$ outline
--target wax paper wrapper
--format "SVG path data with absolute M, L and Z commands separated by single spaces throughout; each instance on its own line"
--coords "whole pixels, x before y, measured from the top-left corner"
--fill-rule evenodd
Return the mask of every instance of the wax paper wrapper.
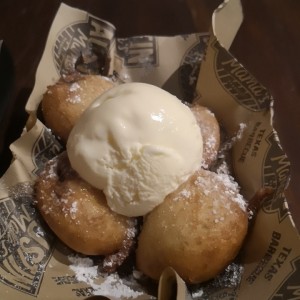
M 284 194 L 289 178 L 289 162 L 282 150 L 272 124 L 272 99 L 268 91 L 227 51 L 242 21 L 242 11 L 239 1 L 231 0 L 220 6 L 214 13 L 211 33 L 196 33 L 169 37 L 153 36 L 141 36 L 116 39 L 115 33 L 117 29 L 111 24 L 83 11 L 61 4 L 51 27 L 43 55 L 37 70 L 35 86 L 26 106 L 29 117 L 23 133 L 10 147 L 15 159 L 0 181 L 0 230 L 1 234 L 0 257 L 0 299 L 93 299 L 98 295 L 113 299 L 228 299 L 295 299 L 299 296 L 300 260 L 300 242 L 290 214 Z M 158 285 L 146 280 L 135 271 L 103 276 L 97 275 L 97 264 L 93 258 L 80 256 L 63 245 L 50 231 L 35 209 L 32 189 L 34 181 L 43 167 L 46 161 L 62 151 L 63 146 L 43 124 L 39 112 L 39 104 L 47 86 L 54 83 L 62 75 L 75 70 L 82 72 L 114 76 L 123 82 L 137 81 L 151 83 L 169 91 L 184 101 L 191 102 L 197 95 L 200 102 L 212 110 L 229 137 L 234 137 L 243 124 L 244 132 L 234 144 L 232 150 L 232 163 L 235 175 L 246 198 L 250 199 L 261 187 L 268 186 L 274 188 L 274 194 L 265 201 L 250 230 L 238 262 L 234 262 L 217 278 L 205 284 L 187 286 L 174 270 L 169 268 L 163 273 Z

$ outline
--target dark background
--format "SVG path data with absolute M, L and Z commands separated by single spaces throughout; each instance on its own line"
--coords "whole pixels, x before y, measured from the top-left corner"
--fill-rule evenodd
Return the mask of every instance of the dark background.
M 232 46 L 231 51 L 242 64 L 260 81 L 270 90 L 275 99 L 274 104 L 275 113 L 274 124 L 280 138 L 282 145 L 292 164 L 292 177 L 290 185 L 286 192 L 295 222 L 300 230 L 300 75 L 300 0 L 243 0 L 244 22 Z M 27 99 L 33 87 L 35 72 L 41 56 L 50 26 L 61 1 L 55 0 L 0 0 L 0 39 L 4 39 L 5 51 L 1 50 L 0 71 L 0 101 L 5 102 L 5 113 L 0 114 L 0 172 L 4 171 L 9 164 L 11 157 L 7 146 L 19 136 L 27 118 L 24 108 Z M 212 12 L 222 1 L 216 0 L 83 0 L 64 0 L 66 4 L 86 10 L 97 16 L 107 20 L 116 25 L 118 37 L 143 34 L 170 35 L 200 31 L 207 31 L 210 25 Z

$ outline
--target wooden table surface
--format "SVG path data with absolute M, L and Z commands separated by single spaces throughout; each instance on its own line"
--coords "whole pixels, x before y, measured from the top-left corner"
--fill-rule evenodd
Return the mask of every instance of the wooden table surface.
M 299 156 L 300 150 L 300 0 L 295 0 L 242 0 L 244 11 L 244 21 L 231 49 L 236 58 L 260 81 L 270 90 L 275 99 L 274 106 L 275 111 L 274 124 L 279 136 L 281 143 L 291 162 L 291 182 L 287 191 L 290 206 L 296 225 L 300 230 L 300 160 Z M 3 143 L 0 164 L 1 172 L 7 168 L 10 160 L 8 145 L 20 135 L 23 126 L 27 117 L 24 111 L 24 106 L 34 84 L 35 71 L 41 57 L 49 28 L 61 1 L 55 0 L 0 0 L 0 36 L 9 52 L 14 66 L 14 82 L 9 96 L 10 102 L 5 118 L 1 121 L 0 136 Z M 97 16 L 112 22 L 117 27 L 117 36 L 122 37 L 143 34 L 170 35 L 200 31 L 207 31 L 210 25 L 212 12 L 222 1 L 215 0 L 86 0 L 64 0 L 66 4 L 87 10 Z M 197 21 L 193 22 L 194 13 L 190 11 L 191 3 L 197 4 L 198 8 Z

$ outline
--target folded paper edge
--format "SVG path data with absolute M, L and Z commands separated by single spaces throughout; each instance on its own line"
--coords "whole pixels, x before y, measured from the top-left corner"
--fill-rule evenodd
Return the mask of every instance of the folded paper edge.
M 225 0 L 214 12 L 212 16 L 212 27 L 213 33 L 216 37 L 221 45 L 228 51 L 243 21 L 243 13 L 242 6 L 240 0 Z

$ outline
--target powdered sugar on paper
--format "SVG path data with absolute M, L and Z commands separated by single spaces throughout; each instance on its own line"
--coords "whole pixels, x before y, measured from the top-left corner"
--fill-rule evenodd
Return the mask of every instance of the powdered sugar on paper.
M 81 282 L 85 282 L 93 288 L 93 295 L 99 295 L 109 297 L 113 300 L 126 299 L 134 299 L 140 296 L 144 295 L 144 292 L 136 291 L 131 288 L 127 285 L 123 279 L 121 279 L 117 273 L 102 276 L 103 280 L 101 283 L 95 283 L 99 278 L 97 265 L 94 265 L 93 260 L 87 257 L 71 256 L 71 255 L 67 257 L 71 263 L 70 268 L 75 274 L 77 280 Z

